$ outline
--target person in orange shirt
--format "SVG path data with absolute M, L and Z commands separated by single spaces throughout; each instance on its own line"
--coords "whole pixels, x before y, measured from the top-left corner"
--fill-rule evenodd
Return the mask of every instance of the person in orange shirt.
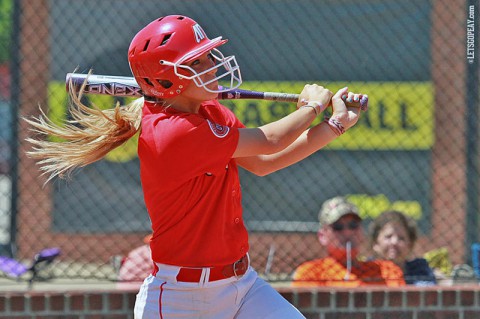
M 319 215 L 320 227 L 318 233 L 319 242 L 326 250 L 329 256 L 305 262 L 298 266 L 293 275 L 293 286 L 330 286 L 353 287 L 371 285 L 403 286 L 405 283 L 402 270 L 392 262 L 384 260 L 365 261 L 359 260 L 358 256 L 364 237 L 362 225 L 362 219 L 359 214 L 358 208 L 343 197 L 336 197 L 326 201 L 322 206 Z

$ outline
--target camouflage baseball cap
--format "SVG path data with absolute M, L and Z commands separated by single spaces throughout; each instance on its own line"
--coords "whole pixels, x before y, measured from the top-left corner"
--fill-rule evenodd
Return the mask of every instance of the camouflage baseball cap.
M 329 225 L 334 223 L 343 216 L 349 214 L 354 214 L 360 219 L 358 207 L 348 201 L 343 197 L 339 196 L 328 200 L 324 202 L 319 213 L 319 219 L 320 225 Z

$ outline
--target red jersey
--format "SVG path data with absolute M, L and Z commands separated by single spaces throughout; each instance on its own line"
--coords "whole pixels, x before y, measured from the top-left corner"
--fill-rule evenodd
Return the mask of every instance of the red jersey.
M 215 100 L 202 103 L 198 114 L 181 112 L 171 108 L 164 108 L 154 103 L 146 102 L 143 108 L 142 125 L 138 144 L 141 178 L 145 202 L 152 223 L 153 235 L 151 241 L 152 258 L 155 262 L 188 267 L 217 266 L 235 262 L 248 251 L 248 235 L 242 219 L 241 192 L 237 166 L 232 156 L 237 146 L 239 137 L 238 128 L 245 127 L 229 109 Z

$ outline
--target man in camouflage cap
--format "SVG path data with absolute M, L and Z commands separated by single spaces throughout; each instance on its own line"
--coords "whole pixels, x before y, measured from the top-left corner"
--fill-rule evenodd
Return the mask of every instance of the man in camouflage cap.
M 369 285 L 377 285 L 400 286 L 405 284 L 402 270 L 392 262 L 380 260 L 372 261 L 361 261 L 357 257 L 364 238 L 362 223 L 358 207 L 343 197 L 335 197 L 324 202 L 319 213 L 320 227 L 318 233 L 318 238 L 321 245 L 326 249 L 327 257 L 305 262 L 296 269 L 293 278 L 296 285 L 312 284 L 326 286 L 347 286 L 351 287 Z
M 351 203 L 344 197 L 337 196 L 324 202 L 322 206 L 318 216 L 320 225 L 328 225 L 333 224 L 337 221 L 343 216 L 348 215 L 353 215 L 357 221 L 361 221 L 358 209 L 355 205 Z

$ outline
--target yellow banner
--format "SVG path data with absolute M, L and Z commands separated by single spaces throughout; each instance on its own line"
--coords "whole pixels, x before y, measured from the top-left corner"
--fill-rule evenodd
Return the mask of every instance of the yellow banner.
M 415 200 L 402 200 L 390 201 L 385 194 L 368 195 L 366 194 L 349 194 L 344 196 L 359 208 L 360 216 L 364 219 L 368 218 L 373 219 L 377 218 L 383 212 L 387 210 L 396 210 L 400 211 L 414 219 L 419 220 L 425 217 L 420 203 Z
M 326 149 L 337 150 L 427 150 L 432 147 L 434 140 L 433 97 L 433 85 L 429 82 L 348 82 L 350 91 L 368 94 L 369 98 L 369 110 L 361 116 L 359 123 L 342 136 L 328 145 Z M 295 103 L 289 103 L 259 100 L 226 100 L 221 102 L 232 109 L 240 120 L 248 127 L 256 127 L 279 119 L 295 110 Z M 51 82 L 49 88 L 49 115 L 57 124 L 66 118 L 67 95 L 64 82 Z M 259 91 L 300 93 L 305 83 L 301 82 L 244 82 L 241 88 Z M 121 162 L 128 161 L 136 157 L 136 138 L 133 138 L 124 145 L 108 154 L 107 160 Z M 88 95 L 89 102 L 100 108 L 109 108 L 115 106 L 115 98 L 111 96 L 99 95 Z M 316 82 L 334 92 L 343 87 L 346 83 L 332 82 Z M 122 100 L 126 103 L 133 101 L 132 97 Z M 313 124 L 321 122 L 320 116 Z
M 356 150 L 427 150 L 432 147 L 434 139 L 433 96 L 433 85 L 429 82 L 349 82 L 349 91 L 369 94 L 369 110 L 361 116 L 359 123 L 345 134 L 328 145 L 327 149 Z M 254 127 L 277 120 L 296 109 L 293 104 L 258 100 L 237 100 L 233 101 L 224 101 L 247 127 Z M 279 92 L 300 93 L 305 83 L 301 82 L 247 82 L 242 85 L 242 89 Z M 332 82 L 316 82 L 334 92 L 343 87 L 346 83 Z M 319 123 L 319 119 L 314 124 Z

